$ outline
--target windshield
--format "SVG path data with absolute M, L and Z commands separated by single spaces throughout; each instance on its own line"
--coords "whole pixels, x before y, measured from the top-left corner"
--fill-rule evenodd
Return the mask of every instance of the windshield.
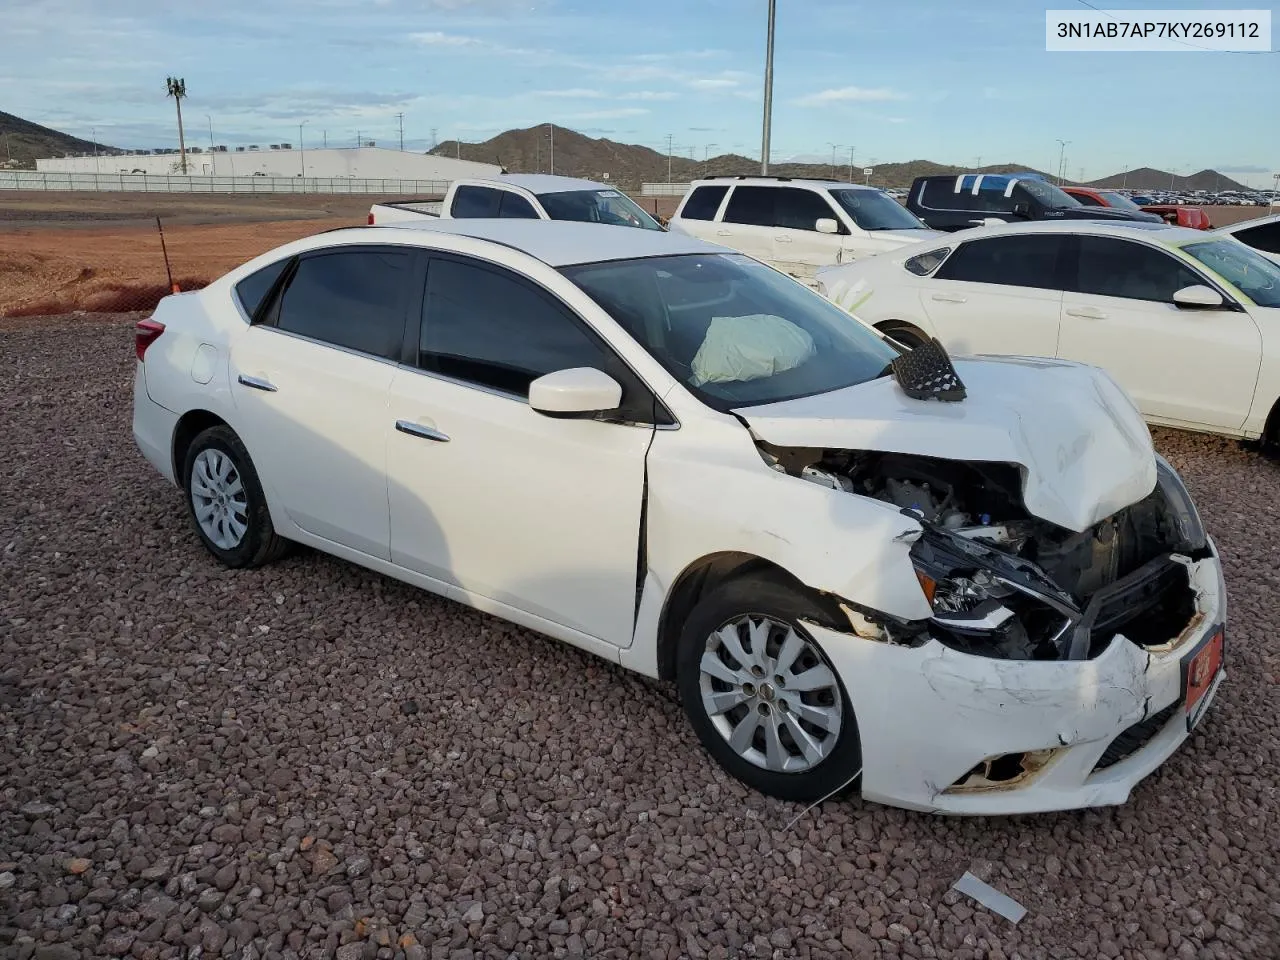
M 619 191 L 607 189 L 598 189 L 540 194 L 538 198 L 549 217 L 554 220 L 592 222 L 657 230 L 664 230 L 653 218 L 631 199 Z
M 1082 206 L 1077 200 L 1057 187 L 1045 181 L 1039 180 L 1024 179 L 1018 181 L 1018 187 L 1026 191 L 1042 204 L 1051 209 L 1072 208 Z
M 1124 195 L 1109 191 L 1104 191 L 1099 193 L 1107 202 L 1109 206 L 1131 210 L 1140 210 L 1140 206 Z
M 830 193 L 858 226 L 867 231 L 913 229 L 928 229 L 927 225 L 890 196 L 878 190 L 831 189 Z
M 1238 241 L 1227 239 L 1195 242 L 1183 246 L 1182 250 L 1235 286 L 1260 307 L 1280 307 L 1280 266 L 1274 263 Z
M 878 378 L 899 353 L 878 336 L 823 297 L 768 266 L 736 253 L 638 259 L 568 267 L 562 271 L 618 322 L 655 359 L 704 403 L 720 411 L 823 393 Z

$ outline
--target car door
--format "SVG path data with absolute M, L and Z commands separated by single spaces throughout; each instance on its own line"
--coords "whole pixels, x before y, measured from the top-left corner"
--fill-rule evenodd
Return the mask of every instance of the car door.
M 835 264 L 840 261 L 842 249 L 849 234 L 849 229 L 824 195 L 816 191 L 797 187 L 778 187 L 772 189 L 774 201 L 772 264 L 779 269 L 796 276 L 810 279 L 819 267 Z M 820 219 L 830 219 L 836 223 L 838 232 L 834 234 L 819 233 L 815 223 Z
M 1109 371 L 1148 418 L 1169 423 L 1232 430 L 1242 427 L 1249 410 L 1258 374 L 1261 346 L 1260 333 L 1246 311 L 1179 308 L 1172 300 L 1175 291 L 1195 284 L 1217 286 L 1180 258 L 1156 246 L 1119 237 L 1080 235 L 1076 240 L 1078 251 L 1063 300 L 1058 356 L 1094 364 Z
M 577 367 L 601 368 L 623 384 L 623 407 L 639 406 L 635 420 L 651 420 L 656 401 L 605 344 L 558 299 L 521 276 L 488 263 L 450 255 L 432 255 L 420 319 L 417 363 L 397 374 L 384 420 L 391 520 L 392 562 L 448 585 L 463 600 L 499 613 L 515 610 L 619 647 L 630 645 L 634 621 L 646 453 L 654 430 L 653 424 L 554 418 L 535 412 L 526 401 L 529 382 L 546 373 Z
M 406 247 L 352 245 L 306 253 L 288 268 L 283 284 L 263 318 L 232 339 L 230 351 L 231 390 L 239 415 L 236 427 L 276 502 L 303 531 L 375 557 L 389 559 L 389 528 L 385 476 L 385 423 L 389 389 L 400 357 L 415 274 L 420 277 L 423 257 Z
M 773 233 L 775 221 L 774 204 L 775 188 L 769 186 L 735 185 L 730 193 L 723 215 L 714 235 L 706 239 L 725 245 L 766 263 L 772 262 L 774 256 Z
M 1060 276 L 1064 237 L 1055 233 L 1004 235 L 971 240 L 959 245 L 932 276 L 918 281 L 921 306 L 944 345 L 953 353 L 984 353 L 1051 357 L 1055 356 L 1062 294 Z

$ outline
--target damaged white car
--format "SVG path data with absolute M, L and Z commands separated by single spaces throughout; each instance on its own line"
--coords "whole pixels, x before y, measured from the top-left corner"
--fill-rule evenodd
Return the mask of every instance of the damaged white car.
M 1156 455 L 1138 410 L 1104 372 L 1052 359 L 950 360 L 935 342 L 905 353 L 804 286 L 748 258 L 681 235 L 571 223 L 468 220 L 335 231 L 289 244 L 238 268 L 201 291 L 168 297 L 138 328 L 134 434 L 143 455 L 185 494 L 195 530 L 212 555 L 234 568 L 265 563 L 298 541 L 561 639 L 647 675 L 675 680 L 692 726 L 706 749 L 732 775 L 776 797 L 811 801 L 849 788 L 884 804 L 955 813 L 1015 813 L 1119 803 L 1190 735 L 1222 683 L 1225 600 L 1218 555 L 1179 476 Z

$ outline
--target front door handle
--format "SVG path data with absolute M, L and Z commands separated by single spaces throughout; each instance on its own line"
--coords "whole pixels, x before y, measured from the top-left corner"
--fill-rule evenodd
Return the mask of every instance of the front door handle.
M 1065 313 L 1071 316 L 1089 319 L 1106 319 L 1105 312 L 1095 307 L 1084 306 L 1086 307 L 1074 307 L 1065 309 Z
M 240 374 L 237 379 L 240 384 L 250 388 L 267 392 L 277 392 L 276 386 L 266 379 Z
M 793 242 L 793 238 L 789 236 L 779 235 L 774 238 L 776 242 L 783 243 L 789 243 Z
M 449 436 L 433 428 L 409 420 L 397 420 L 395 426 L 398 431 L 420 438 L 441 442 L 449 442 Z
M 958 295 L 950 294 L 934 293 L 931 298 L 935 301 L 953 303 L 965 303 L 967 298 Z
M 732 235 L 730 230 L 725 229 L 721 229 L 716 231 L 716 235 L 724 237 Z

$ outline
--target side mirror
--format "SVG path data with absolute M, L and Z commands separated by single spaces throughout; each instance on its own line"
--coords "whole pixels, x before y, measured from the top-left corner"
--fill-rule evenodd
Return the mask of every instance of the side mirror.
M 839 231 L 839 226 L 836 220 L 832 218 L 818 218 L 815 223 L 815 229 L 818 233 L 827 234 L 837 234 Z
M 1029 204 L 1024 201 L 1020 201 L 1015 203 L 1012 209 L 1012 213 L 1017 216 L 1027 218 L 1031 218 L 1031 209 Z
M 538 413 L 557 418 L 588 418 L 603 412 L 617 409 L 621 404 L 622 388 L 616 380 L 596 368 L 580 367 L 556 371 L 535 379 L 529 386 L 529 404 Z
M 1219 308 L 1224 306 L 1225 302 L 1220 293 L 1210 287 L 1196 284 L 1180 289 L 1173 294 L 1173 303 L 1181 308 Z

